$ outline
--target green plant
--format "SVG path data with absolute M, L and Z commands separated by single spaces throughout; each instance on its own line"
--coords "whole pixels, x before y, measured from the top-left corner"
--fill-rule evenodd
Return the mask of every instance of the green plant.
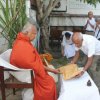
M 26 0 L 0 0 L 0 27 L 2 30 L 2 32 L 1 33 L 4 38 L 8 40 L 8 46 L 9 48 L 12 47 L 12 44 L 14 40 L 15 39 L 18 32 L 21 31 L 22 28 L 26 21 L 26 12 L 25 14 L 26 10 L 26 6 L 25 4 Z

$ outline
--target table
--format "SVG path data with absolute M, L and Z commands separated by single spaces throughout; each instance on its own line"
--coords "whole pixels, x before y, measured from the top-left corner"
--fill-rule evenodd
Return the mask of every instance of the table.
M 97 87 L 87 72 L 86 72 L 79 78 L 75 78 L 68 80 L 64 81 L 66 80 L 63 80 L 62 75 L 60 75 L 60 82 L 61 86 L 59 95 L 58 100 L 100 100 L 100 96 L 99 91 Z M 89 80 L 90 80 L 92 85 L 91 86 L 87 86 L 88 79 Z

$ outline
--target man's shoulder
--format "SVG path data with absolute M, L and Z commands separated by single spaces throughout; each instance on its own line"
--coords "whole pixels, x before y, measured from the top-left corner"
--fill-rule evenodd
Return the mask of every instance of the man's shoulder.
M 86 41 L 94 41 L 96 38 L 95 37 L 91 35 L 83 34 L 83 40 Z
M 94 36 L 86 34 L 83 34 L 83 37 L 86 37 L 93 38 Z

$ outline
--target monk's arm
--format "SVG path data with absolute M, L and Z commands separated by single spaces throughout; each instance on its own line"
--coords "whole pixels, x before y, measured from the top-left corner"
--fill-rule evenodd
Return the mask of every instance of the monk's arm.
M 51 72 L 55 73 L 55 74 L 59 73 L 59 70 L 57 69 L 50 68 L 46 66 L 44 66 L 45 70 Z

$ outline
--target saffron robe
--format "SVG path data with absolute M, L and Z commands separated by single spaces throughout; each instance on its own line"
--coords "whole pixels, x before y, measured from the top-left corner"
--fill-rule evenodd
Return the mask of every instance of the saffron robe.
M 48 74 L 44 68 L 44 66 L 40 57 L 33 45 L 31 43 L 28 37 L 21 33 L 20 32 L 17 36 L 17 37 L 13 45 L 12 52 L 10 58 L 10 63 L 14 65 L 14 66 L 18 66 L 20 68 L 32 69 L 34 72 L 35 76 L 33 80 L 34 80 L 34 96 L 33 100 L 57 100 L 56 91 L 56 85 L 53 78 L 50 76 Z

